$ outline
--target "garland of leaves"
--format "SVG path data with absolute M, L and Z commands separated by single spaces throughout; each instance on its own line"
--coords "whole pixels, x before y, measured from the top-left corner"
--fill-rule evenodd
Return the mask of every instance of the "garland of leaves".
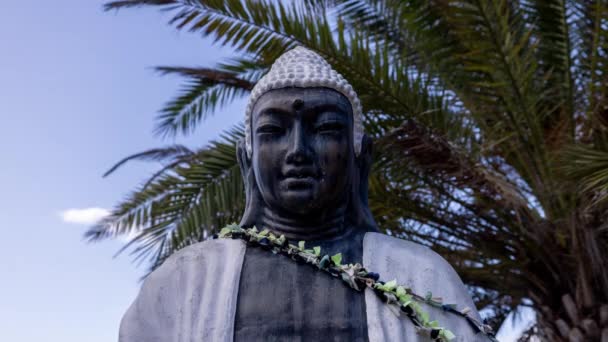
M 471 309 L 457 310 L 455 304 L 443 304 L 441 298 L 434 297 L 430 291 L 424 296 L 417 295 L 410 288 L 398 284 L 396 280 L 385 282 L 380 280 L 380 274 L 368 271 L 360 264 L 343 264 L 341 252 L 332 256 L 321 254 L 321 248 L 317 246 L 306 250 L 304 241 L 300 241 L 297 246 L 289 243 L 284 235 L 277 236 L 266 229 L 260 232 L 255 228 L 244 229 L 234 223 L 220 230 L 218 237 L 223 238 L 242 239 L 251 246 L 260 247 L 275 254 L 282 254 L 301 264 L 311 264 L 337 278 L 341 278 L 349 287 L 360 292 L 369 287 L 386 303 L 406 314 L 415 327 L 418 333 L 429 337 L 434 341 L 448 342 L 456 337 L 450 330 L 440 326 L 439 321 L 431 320 L 428 313 L 422 309 L 421 303 L 425 303 L 456 315 L 465 319 L 476 333 L 481 333 L 488 337 L 490 341 L 497 342 L 491 327 L 476 320 L 468 314 Z

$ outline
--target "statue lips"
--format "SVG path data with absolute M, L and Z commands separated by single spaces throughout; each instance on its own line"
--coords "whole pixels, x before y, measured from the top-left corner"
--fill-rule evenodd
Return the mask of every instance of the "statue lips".
M 302 168 L 293 168 L 286 170 L 283 174 L 283 180 L 288 190 L 310 190 L 319 179 L 319 173 L 312 168 L 308 167 Z

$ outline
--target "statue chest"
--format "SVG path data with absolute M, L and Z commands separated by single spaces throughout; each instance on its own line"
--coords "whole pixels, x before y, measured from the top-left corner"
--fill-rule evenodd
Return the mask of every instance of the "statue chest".
M 364 296 L 348 287 L 341 281 L 308 265 L 300 265 L 284 257 L 256 248 L 247 248 L 241 273 L 234 331 L 234 341 L 329 341 L 368 341 Z M 321 246 L 323 253 L 332 254 L 342 252 L 344 260 L 360 262 L 362 257 L 362 234 L 355 234 L 347 239 L 306 244 L 310 246 Z

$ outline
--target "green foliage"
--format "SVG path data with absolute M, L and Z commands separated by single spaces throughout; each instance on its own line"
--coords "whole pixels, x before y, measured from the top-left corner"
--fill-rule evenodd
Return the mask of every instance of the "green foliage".
M 160 265 L 164 259 L 177 250 L 210 236 L 229 223 L 238 219 L 244 207 L 244 197 L 242 181 L 235 153 L 238 140 L 243 137 L 243 126 L 238 126 L 224 133 L 221 140 L 212 142 L 209 147 L 185 154 L 161 154 L 155 159 L 166 160 L 169 156 L 169 167 L 164 168 L 115 207 L 111 214 L 89 230 L 85 236 L 92 241 L 118 235 L 133 235 L 134 237 L 124 248 L 134 247 L 132 252 L 137 259 L 149 257 L 153 269 Z M 116 165 L 120 165 L 129 160 L 150 158 L 151 153 L 142 153 L 127 158 Z
M 179 133 L 188 134 L 202 121 L 214 112 L 218 107 L 222 107 L 236 99 L 245 96 L 250 91 L 263 72 L 267 69 L 262 61 L 255 62 L 243 59 L 235 59 L 218 65 L 215 69 L 203 68 L 168 67 L 158 67 L 157 70 L 163 74 L 176 74 L 186 78 L 187 82 L 179 95 L 168 103 L 161 109 L 156 128 L 157 133 L 164 136 L 174 136 Z
M 332 262 L 337 266 L 340 266 L 342 261 L 342 255 L 343 254 L 339 253 L 332 256 L 331 257 Z
M 320 247 L 314 247 L 310 250 L 305 249 L 305 241 L 300 241 L 298 247 L 284 244 L 285 238 L 284 234 L 277 238 L 267 230 L 258 233 L 257 228 L 244 229 L 234 223 L 220 230 L 219 238 L 234 239 L 242 239 L 246 241 L 263 241 L 269 236 L 269 242 L 261 246 L 266 250 L 276 255 L 286 255 L 295 260 L 315 266 L 319 270 L 327 272 L 336 278 L 341 280 L 353 290 L 361 292 L 368 288 L 383 297 L 385 304 L 398 310 L 402 310 L 414 325 L 418 334 L 431 338 L 435 341 L 447 342 L 457 337 L 450 331 L 440 326 L 439 322 L 435 320 L 431 321 L 429 313 L 419 304 L 424 303 L 439 308 L 444 305 L 440 302 L 434 301 L 430 292 L 425 298 L 399 285 L 396 279 L 387 283 L 377 280 L 378 275 L 369 271 L 360 264 L 342 263 L 342 254 L 339 253 L 331 257 L 333 265 L 329 264 L 327 255 L 320 257 Z M 463 320 L 476 329 L 478 333 L 485 335 L 488 341 L 495 341 L 493 330 L 468 314 L 468 308 L 458 312 L 455 304 L 450 304 L 448 314 Z
M 170 24 L 181 30 L 187 30 L 234 49 L 241 57 L 208 68 L 162 67 L 158 71 L 182 75 L 186 80 L 183 91 L 163 108 L 156 121 L 159 135 L 174 135 L 193 131 L 204 119 L 231 101 L 246 94 L 281 52 L 301 44 L 323 55 L 353 86 L 363 103 L 366 131 L 375 141 L 374 167 L 370 176 L 369 204 L 381 230 L 429 246 L 446 257 L 470 287 L 477 305 L 491 313 L 490 321 L 496 324 L 517 306 L 530 302 L 536 308 L 545 307 L 543 315 L 563 316 L 561 295 L 573 294 L 583 315 L 594 315 L 593 303 L 608 302 L 608 230 L 604 227 L 608 186 L 608 28 L 608 5 L 603 1 L 501 0 L 424 1 L 420 0 L 311 0 L 295 2 L 260 0 L 126 0 L 107 3 L 106 10 L 150 5 L 171 12 Z M 122 160 L 117 167 L 132 159 L 161 160 L 167 165 L 145 185 L 121 202 L 111 215 L 87 234 L 92 240 L 137 232 L 130 245 L 139 256 L 152 255 L 153 268 L 178 249 L 204 239 L 225 223 L 236 220 L 243 206 L 242 182 L 234 155 L 236 140 L 243 134 L 240 127 L 202 150 L 193 152 L 181 147 L 151 150 Z

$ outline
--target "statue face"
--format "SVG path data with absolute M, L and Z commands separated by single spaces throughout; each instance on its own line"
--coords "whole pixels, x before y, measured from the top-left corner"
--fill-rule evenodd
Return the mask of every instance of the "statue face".
M 271 209 L 279 209 L 296 214 L 311 214 L 335 207 L 345 200 L 351 183 L 354 164 L 353 131 L 352 108 L 347 98 L 334 90 L 326 88 L 287 88 L 269 91 L 258 99 L 252 112 L 251 123 L 252 144 L 253 148 L 252 164 L 257 184 L 264 200 Z

